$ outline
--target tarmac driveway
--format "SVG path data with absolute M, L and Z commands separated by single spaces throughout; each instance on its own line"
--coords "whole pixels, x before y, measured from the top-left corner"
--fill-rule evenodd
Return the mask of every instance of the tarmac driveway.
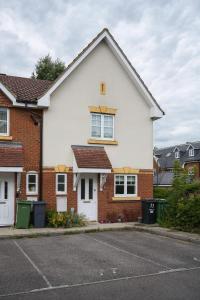
M 0 299 L 93 299 L 171 299 L 200 299 L 200 249 L 199 245 L 135 231 L 121 231 L 117 232 L 108 232 L 51 237 L 14 240 L 0 240 Z

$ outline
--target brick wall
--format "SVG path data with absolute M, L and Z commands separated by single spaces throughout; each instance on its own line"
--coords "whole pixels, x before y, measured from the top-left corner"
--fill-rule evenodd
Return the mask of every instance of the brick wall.
M 194 168 L 196 172 L 196 178 L 199 178 L 200 176 L 200 163 L 198 162 L 193 162 L 185 164 L 185 169 L 188 170 L 191 168 Z
M 0 90 L 0 106 L 9 107 L 10 111 L 10 134 L 13 138 L 12 141 L 20 142 L 23 144 L 24 152 L 24 171 L 22 174 L 22 182 L 21 187 L 22 185 L 21 194 L 18 196 L 21 198 L 26 198 L 25 186 L 26 178 L 26 171 L 39 171 L 40 146 L 39 131 L 39 127 L 34 125 L 30 115 L 30 111 L 28 111 L 22 108 L 13 107 L 11 102 Z M 42 110 L 34 110 L 38 112 L 36 113 L 42 114 Z
M 104 186 L 104 190 L 98 192 L 98 213 L 99 211 L 98 217 L 99 221 L 106 221 L 108 212 L 115 212 L 120 215 L 121 214 L 123 214 L 123 210 L 132 211 L 134 216 L 134 220 L 137 221 L 138 217 L 141 216 L 141 201 L 137 200 L 133 201 L 128 201 L 126 200 L 122 201 L 116 200 L 118 201 L 113 201 L 112 198 L 114 195 L 114 174 L 109 174 L 107 178 L 106 184 Z M 153 194 L 153 175 L 151 174 L 138 174 L 138 196 L 142 198 L 140 199 L 145 199 L 152 198 Z

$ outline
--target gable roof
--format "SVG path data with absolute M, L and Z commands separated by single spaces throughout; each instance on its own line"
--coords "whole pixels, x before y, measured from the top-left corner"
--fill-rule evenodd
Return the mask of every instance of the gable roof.
M 156 119 L 160 118 L 165 114 L 153 96 L 148 89 L 144 82 L 139 75 L 130 62 L 125 54 L 107 28 L 104 28 L 77 56 L 67 67 L 63 73 L 59 76 L 44 94 L 38 102 L 40 106 L 48 107 L 50 104 L 50 96 L 57 88 L 70 74 L 74 70 L 90 53 L 100 42 L 104 40 L 107 44 L 111 50 L 120 62 L 121 64 L 126 70 L 130 77 L 138 87 L 142 93 L 146 102 L 150 105 L 151 109 L 151 118 Z
M 6 95 L 8 91 L 9 92 L 15 100 L 13 101 L 18 102 L 28 102 L 33 104 L 37 104 L 37 99 L 42 95 L 43 95 L 46 90 L 52 85 L 52 81 L 27 78 L 15 76 L 12 76 L 4 74 L 0 74 L 0 88 Z M 8 96 L 10 99 L 9 95 Z

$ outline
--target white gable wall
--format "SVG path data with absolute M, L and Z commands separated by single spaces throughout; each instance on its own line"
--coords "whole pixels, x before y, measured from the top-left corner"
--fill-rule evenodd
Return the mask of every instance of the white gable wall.
M 106 44 L 102 41 L 90 54 L 70 75 L 55 91 L 51 96 L 50 105 L 49 109 L 44 112 L 44 165 L 49 167 L 61 164 L 72 166 L 72 154 L 71 145 L 88 145 L 87 141 L 90 137 L 91 126 L 90 121 L 90 113 L 88 107 L 102 105 L 118 109 L 115 119 L 115 138 L 119 144 L 117 145 L 105 145 L 106 151 L 112 163 L 113 167 L 118 167 L 129 166 L 135 168 L 152 168 L 153 130 L 153 123 L 150 117 L 150 108 L 135 87 L 124 70 Z M 99 86 L 100 82 L 105 82 L 107 87 L 107 91 L 106 95 L 100 95 L 99 90 Z

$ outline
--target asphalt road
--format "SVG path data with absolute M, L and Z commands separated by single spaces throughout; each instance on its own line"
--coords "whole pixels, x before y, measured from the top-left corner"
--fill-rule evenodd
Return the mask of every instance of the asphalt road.
M 30 299 L 71 299 L 90 299 L 94 300 L 99 299 L 134 299 L 185 300 L 200 300 L 200 245 L 184 242 L 140 232 L 130 231 L 120 231 L 118 232 L 108 232 L 52 237 L 0 241 L 0 299 Z

